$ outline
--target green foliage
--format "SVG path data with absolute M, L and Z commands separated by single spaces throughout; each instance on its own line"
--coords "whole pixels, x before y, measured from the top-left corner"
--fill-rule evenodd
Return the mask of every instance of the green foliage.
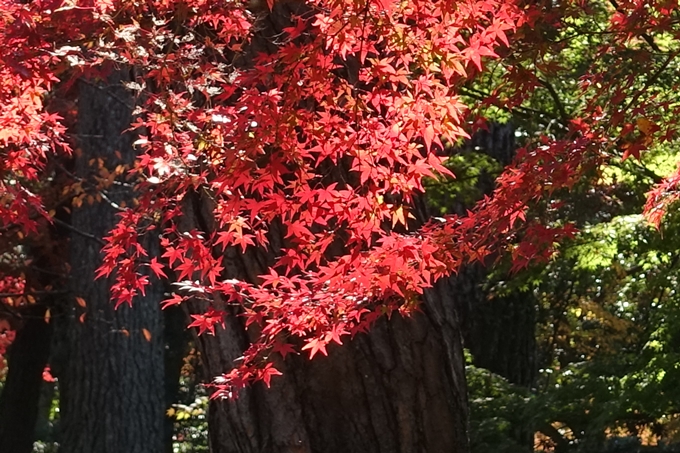
M 680 438 L 680 344 L 680 295 L 677 290 L 680 279 L 680 218 L 676 212 L 665 221 L 661 233 L 649 226 L 641 216 L 625 214 L 611 216 L 608 221 L 598 216 L 596 223 L 585 223 L 577 237 L 561 246 L 559 255 L 546 266 L 514 277 L 511 285 L 522 286 L 522 281 L 536 284 L 534 292 L 539 302 L 537 334 L 542 371 L 532 390 L 514 388 L 500 378 L 469 367 L 473 438 L 476 452 L 497 451 L 513 451 L 516 437 L 513 432 L 521 428 L 538 433 L 537 437 L 558 450 L 588 453 L 643 451 L 677 451 Z M 629 211 L 629 205 L 621 202 L 618 212 Z M 649 442 L 661 445 L 650 450 Z
M 470 437 L 472 451 L 476 453 L 510 453 L 519 451 L 523 448 L 516 440 L 523 435 L 522 428 L 530 425 L 530 411 L 532 395 L 525 389 L 510 384 L 507 380 L 484 369 L 469 364 L 465 367 L 470 397 Z
M 195 349 L 191 349 L 184 359 L 184 363 L 180 375 L 178 394 L 178 401 L 167 410 L 166 415 L 173 420 L 173 453 L 205 453 L 209 452 L 208 443 L 208 434 L 207 415 L 209 399 L 205 388 L 200 384 L 196 371 L 200 361 Z
M 429 204 L 442 215 L 452 213 L 452 209 L 456 206 L 470 206 L 484 194 L 482 185 L 479 181 L 486 180 L 491 181 L 501 172 L 501 166 L 496 160 L 489 156 L 480 152 L 472 151 L 452 155 L 444 164 L 455 175 L 455 179 L 439 180 L 427 179 L 425 183 Z
M 55 442 L 36 441 L 33 446 L 33 453 L 58 453 L 59 449 L 59 444 Z
M 538 443 L 559 453 L 658 452 L 680 451 L 680 292 L 680 213 L 670 213 L 658 232 L 640 216 L 647 192 L 676 169 L 680 148 L 673 142 L 653 147 L 638 159 L 623 159 L 625 136 L 610 147 L 613 159 L 607 168 L 593 168 L 570 193 L 559 192 L 528 216 L 545 223 L 575 222 L 581 232 L 572 240 L 560 245 L 558 255 L 546 265 L 508 277 L 504 262 L 490 274 L 487 289 L 490 295 L 506 293 L 514 288 L 533 289 L 537 302 L 538 377 L 530 389 L 516 387 L 487 371 L 468 366 L 474 453 L 527 450 L 517 442 L 519 431 L 535 432 Z M 579 91 L 578 83 L 593 65 L 607 69 L 605 77 L 631 78 L 622 105 L 632 102 L 637 91 L 643 88 L 660 100 L 677 103 L 678 59 L 670 61 L 668 69 L 652 79 L 641 69 L 648 63 L 637 54 L 660 63 L 679 43 L 661 31 L 652 36 L 659 51 L 650 52 L 644 39 L 629 40 L 629 65 L 612 64 L 622 59 L 614 53 L 592 54 L 608 38 L 605 34 L 614 1 L 589 1 L 590 15 L 564 18 L 562 29 L 532 29 L 550 44 L 544 55 L 519 49 L 467 87 L 469 98 L 496 102 L 480 102 L 477 113 L 482 117 L 512 119 L 521 137 L 559 137 L 582 108 L 588 93 Z M 540 88 L 517 105 L 512 85 L 504 83 L 514 70 L 537 75 Z M 627 125 L 637 134 L 647 135 L 647 117 L 640 117 Z M 597 101 L 604 106 L 615 93 L 606 93 Z M 670 109 L 659 118 L 674 122 Z

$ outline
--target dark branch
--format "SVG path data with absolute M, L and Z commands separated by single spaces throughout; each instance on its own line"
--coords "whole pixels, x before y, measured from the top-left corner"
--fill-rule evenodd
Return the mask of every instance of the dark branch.
M 510 107 L 499 105 L 497 107 L 515 115 L 527 118 L 532 118 L 539 114 L 550 118 L 555 117 L 552 113 L 528 107 L 520 106 L 514 107 Z M 484 101 L 490 97 L 490 95 L 480 90 L 468 87 L 462 87 L 460 90 L 462 94 L 476 100 Z
M 91 234 L 80 230 L 67 223 L 60 220 L 56 218 L 51 219 L 57 224 L 81 236 L 95 241 L 103 246 L 106 245 L 106 242 L 100 238 L 95 236 Z
M 539 78 L 538 80 L 541 85 L 548 90 L 549 93 L 553 100 L 558 111 L 563 124 L 566 126 L 569 123 L 570 117 L 565 108 L 563 103 L 554 87 L 547 81 Z
M 644 41 L 648 44 L 653 51 L 657 52 L 661 52 L 661 50 L 650 35 L 644 33 L 640 35 Z M 610 4 L 620 13 L 625 13 L 625 11 L 621 9 L 617 1 L 615 0 L 609 0 Z

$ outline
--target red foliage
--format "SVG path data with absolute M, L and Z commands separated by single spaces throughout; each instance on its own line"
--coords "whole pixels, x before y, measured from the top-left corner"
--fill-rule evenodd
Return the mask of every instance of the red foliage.
M 146 132 L 136 143 L 141 153 L 135 167 L 140 197 L 136 206 L 127 209 L 107 238 L 99 276 L 116 275 L 111 295 L 117 304 L 129 303 L 149 285 L 147 266 L 155 276 L 177 278 L 177 291 L 164 305 L 178 304 L 190 297 L 208 300 L 212 307 L 191 322 L 202 334 L 224 326 L 225 304 L 235 304 L 257 337 L 235 369 L 216 380 L 217 395 L 232 395 L 235 388 L 280 374 L 272 365 L 270 353 L 293 354 L 297 337 L 312 357 L 344 337 L 366 330 L 379 315 L 413 311 L 423 290 L 468 262 L 510 251 L 517 267 L 550 255 L 553 242 L 574 232 L 572 226 L 544 226 L 526 217 L 528 207 L 538 199 L 577 183 L 585 171 L 607 162 L 614 142 L 622 141 L 626 156 L 636 156 L 653 142 L 673 138 L 675 125 L 660 124 L 660 104 L 643 90 L 631 97 L 619 96 L 632 86 L 632 78 L 614 78 L 597 69 L 580 83 L 588 106 L 563 140 L 543 143 L 520 152 L 514 164 L 498 179 L 496 191 L 465 216 L 451 216 L 420 226 L 412 210 L 413 198 L 423 192 L 423 178 L 450 174 L 442 165 L 441 150 L 467 136 L 466 109 L 457 90 L 483 70 L 487 60 L 508 54 L 507 46 L 528 41 L 538 20 L 559 26 L 554 16 L 587 14 L 587 2 L 564 2 L 563 10 L 543 15 L 541 3 L 504 0 L 391 1 L 387 0 L 307 0 L 264 53 L 258 23 L 266 7 L 252 13 L 242 2 L 151 0 L 144 2 L 113 0 L 0 0 L 0 199 L 0 228 L 36 229 L 36 218 L 48 215 L 30 185 L 41 178 L 48 155 L 70 151 L 64 136 L 68 125 L 53 100 L 63 96 L 77 77 L 104 77 L 113 67 L 134 66 L 137 79 L 127 87 L 141 94 L 134 127 Z M 629 0 L 612 13 L 609 47 L 597 50 L 624 59 L 627 43 L 653 29 L 674 32 L 670 1 Z M 225 278 L 223 252 L 231 246 L 246 254 L 258 249 L 267 251 L 277 260 L 252 282 Z M 510 68 L 507 84 L 516 87 L 516 96 L 489 101 L 517 105 L 540 83 L 524 70 Z M 159 224 L 163 262 L 149 258 L 139 241 L 151 224 Z M 653 192 L 648 209 L 654 220 L 675 193 L 677 183 L 670 180 Z M 189 208 L 195 199 L 210 210 L 208 220 L 196 223 L 192 217 L 205 215 Z M 277 13 L 277 1 L 266 2 Z M 540 40 L 531 51 L 542 52 Z

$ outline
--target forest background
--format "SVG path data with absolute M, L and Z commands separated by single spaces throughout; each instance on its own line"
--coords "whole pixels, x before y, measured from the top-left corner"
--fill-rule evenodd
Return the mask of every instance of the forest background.
M 99 425 L 86 414 L 99 404 L 102 414 L 118 404 L 97 395 L 97 387 L 120 379 L 121 390 L 155 408 L 156 419 L 136 428 L 116 417 L 106 421 L 119 436 L 158 437 L 168 451 L 216 451 L 223 434 L 208 434 L 209 411 L 231 402 L 206 400 L 213 390 L 225 396 L 245 383 L 264 388 L 296 372 L 262 356 L 303 352 L 321 367 L 348 342 L 383 315 L 419 317 L 415 307 L 430 279 L 415 271 L 450 273 L 465 352 L 470 452 L 506 452 L 544 450 L 560 452 L 677 451 L 680 439 L 678 253 L 676 200 L 679 14 L 674 1 L 492 2 L 450 2 L 460 14 L 461 42 L 441 45 L 436 24 L 451 25 L 428 9 L 430 23 L 403 22 L 420 32 L 408 47 L 408 33 L 383 17 L 409 14 L 409 2 L 352 2 L 357 22 L 333 14 L 344 2 L 311 2 L 329 17 L 328 28 L 299 4 L 210 6 L 200 2 L 159 2 L 153 14 L 137 3 L 131 11 L 113 2 L 3 2 L 3 39 L 2 194 L 2 353 L 7 346 L 0 399 L 0 444 L 17 451 L 95 451 L 72 438 Z M 356 326 L 310 312 L 320 325 L 296 324 L 280 344 L 281 331 L 264 340 L 251 332 L 247 339 L 257 346 L 245 367 L 204 389 L 198 385 L 228 371 L 248 344 L 215 359 L 204 337 L 231 326 L 224 308 L 195 294 L 235 296 L 233 280 L 248 281 L 248 262 L 235 274 L 214 250 L 244 250 L 265 243 L 255 219 L 273 208 L 211 224 L 200 212 L 211 207 L 202 195 L 218 168 L 210 153 L 231 141 L 260 151 L 246 181 L 228 180 L 247 193 L 260 191 L 252 181 L 272 180 L 253 200 L 261 202 L 292 180 L 286 172 L 306 159 L 322 168 L 329 166 L 318 154 L 279 157 L 271 146 L 289 146 L 257 128 L 266 124 L 267 109 L 238 110 L 251 104 L 289 107 L 299 119 L 330 127 L 324 138 L 375 171 L 343 163 L 362 177 L 352 181 L 354 200 L 367 200 L 382 219 L 371 228 L 412 239 L 427 217 L 453 226 L 447 231 L 455 245 L 446 267 L 403 264 L 410 272 L 368 266 L 368 272 L 395 277 L 393 288 L 345 288 L 383 301 L 356 315 Z M 417 92 L 418 82 L 428 106 L 440 107 L 404 124 L 403 153 L 372 161 L 343 143 L 334 119 L 374 127 L 373 118 L 392 115 L 400 95 Z M 275 100 L 263 87 L 282 86 L 278 72 L 307 81 L 303 66 L 331 74 L 325 92 L 337 87 L 336 98 L 310 101 L 306 91 Z M 252 311 L 254 322 L 281 315 L 277 307 L 256 305 L 296 278 L 267 269 L 267 295 L 248 288 L 242 309 Z M 330 203 L 328 218 L 345 219 L 334 206 L 354 206 L 324 169 L 314 190 L 305 199 Z M 300 247 L 323 237 L 323 220 L 314 226 L 295 214 L 282 221 L 288 228 L 285 239 Z M 337 39 L 323 48 L 337 59 L 330 67 L 319 67 L 304 48 L 326 33 Z M 125 305 L 140 292 L 154 305 L 164 301 L 165 312 Z M 390 83 L 391 89 L 365 104 L 349 102 L 359 89 L 371 94 Z M 137 233 L 153 226 L 164 231 L 159 242 Z M 71 32 L 55 22 L 80 19 L 82 29 Z M 73 262 L 92 263 L 78 270 L 92 279 L 69 276 Z M 440 160 L 456 178 L 436 178 Z M 188 322 L 205 334 L 191 338 L 183 328 Z M 126 132 L 134 118 L 148 135 Z M 234 120 L 241 132 L 215 134 Z M 91 376 L 113 365 L 122 375 Z M 230 69 L 206 63 L 221 56 L 229 61 Z M 119 68 L 144 63 L 130 78 Z M 331 239 L 322 253 L 342 255 Z M 179 193 L 191 202 L 190 208 L 168 195 Z M 368 17 L 376 17 L 371 34 L 363 32 Z M 66 265 L 58 259 L 66 253 L 80 258 Z M 276 55 L 278 67 L 255 56 Z M 180 286 L 155 282 L 166 274 Z M 83 400 L 85 381 L 95 401 Z M 173 223 L 173 216 L 190 217 L 192 221 Z M 350 25 L 333 29 L 331 18 Z M 366 137 L 359 151 L 376 144 Z M 229 27 L 227 39 L 213 29 Z M 120 309 L 113 311 L 109 286 Z M 118 278 L 105 281 L 116 265 Z M 305 266 L 315 267 L 309 249 Z M 444 61 L 456 53 L 446 73 Z M 197 68 L 183 74 L 182 64 Z

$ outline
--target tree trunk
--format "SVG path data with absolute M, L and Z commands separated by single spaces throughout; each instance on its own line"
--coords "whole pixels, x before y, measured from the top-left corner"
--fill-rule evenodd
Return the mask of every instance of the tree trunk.
M 259 384 L 243 391 L 235 401 L 211 401 L 209 415 L 209 440 L 212 453 L 411 453 L 468 452 L 467 417 L 467 399 L 461 331 L 451 280 L 440 282 L 425 295 L 423 311 L 406 320 L 398 316 L 379 321 L 369 334 L 357 336 L 342 347 L 329 347 L 329 357 L 316 357 L 310 361 L 303 357 L 290 357 L 276 366 L 285 374 L 274 378 L 270 390 Z M 290 16 L 305 17 L 307 6 L 301 1 L 274 2 L 272 10 L 262 1 L 250 1 L 250 9 L 260 17 L 248 47 L 234 59 L 236 67 L 250 67 L 257 54 L 275 52 L 282 31 L 291 25 Z M 203 335 L 197 339 L 206 377 L 213 378 L 231 369 L 249 343 L 247 334 L 239 316 L 231 316 L 215 336 Z M 265 272 L 265 264 L 273 261 L 272 255 L 250 250 L 245 255 L 231 248 L 225 254 L 225 277 L 255 282 L 256 276 Z M 196 229 L 211 232 L 213 215 L 209 202 L 196 193 L 185 198 L 186 231 Z M 349 55 L 344 63 L 350 83 L 357 80 L 358 62 Z M 192 313 L 205 311 L 206 306 L 195 301 L 184 305 Z M 273 236 L 270 243 L 278 242 Z
M 510 290 L 507 294 L 492 299 L 483 287 L 487 280 L 488 269 L 481 264 L 475 263 L 468 266 L 460 272 L 455 281 L 457 301 L 463 308 L 465 346 L 470 350 L 475 365 L 489 370 L 506 378 L 511 382 L 529 388 L 533 384 L 536 377 L 536 344 L 535 337 L 536 315 L 536 301 L 531 291 Z M 487 131 L 479 130 L 460 152 L 474 151 L 488 155 L 494 159 L 503 167 L 509 165 L 514 157 L 516 147 L 513 124 L 501 124 L 491 123 Z M 482 174 L 477 185 L 482 193 L 490 196 L 495 186 L 495 175 Z M 455 208 L 461 215 L 469 206 L 461 205 Z M 507 276 L 508 281 L 513 276 Z
M 473 263 L 464 267 L 454 279 L 456 305 L 461 307 L 464 341 L 465 346 L 470 352 L 474 365 L 488 370 L 505 378 L 512 383 L 529 389 L 534 385 L 537 374 L 537 348 L 535 335 L 536 323 L 536 301 L 532 292 L 514 289 L 493 298 L 486 288 L 489 271 L 482 263 Z M 516 150 L 513 124 L 492 124 L 487 131 L 481 130 L 461 149 L 462 153 L 474 151 L 488 155 L 504 167 L 510 164 Z M 528 416 L 520 423 L 515 424 L 510 431 L 513 440 L 522 447 L 522 451 L 533 451 L 533 427 Z M 495 187 L 495 175 L 481 174 L 476 186 L 482 194 L 490 195 Z M 468 207 L 461 203 L 453 208 L 462 215 Z M 506 274 L 505 279 L 510 280 L 514 276 Z
M 181 308 L 177 306 L 171 306 L 163 309 L 164 333 L 164 340 L 166 345 L 164 374 L 165 378 L 165 407 L 170 408 L 172 404 L 180 402 L 180 382 L 182 371 L 192 338 L 186 327 L 189 322 Z M 175 420 L 170 417 L 165 417 L 164 426 L 165 445 L 164 449 L 165 453 L 173 453 L 173 437 L 175 429 Z
M 47 226 L 44 234 L 37 237 L 25 247 L 25 251 L 31 258 L 30 263 L 24 270 L 27 292 L 35 291 L 38 301 L 27 298 L 27 305 L 20 304 L 11 311 L 17 333 L 15 341 L 10 347 L 8 357 L 8 373 L 0 399 L 0 452 L 29 453 L 33 450 L 33 444 L 36 439 L 45 439 L 45 430 L 51 404 L 50 396 L 54 391 L 54 384 L 43 383 L 43 371 L 48 363 L 53 335 L 53 327 L 47 316 L 64 298 L 65 272 L 65 263 L 63 259 L 65 247 L 65 234 L 58 228 Z M 45 398 L 49 398 L 49 402 L 45 405 Z
M 34 433 L 39 414 L 39 400 L 41 393 L 42 375 L 48 359 L 50 348 L 51 326 L 44 321 L 45 305 L 30 305 L 21 313 L 25 318 L 25 323 L 18 331 L 17 336 L 9 351 L 8 358 L 8 373 L 0 399 L 0 452 L 23 453 L 29 453 L 33 450 Z
M 341 347 L 330 347 L 329 357 L 316 357 L 311 362 L 303 357 L 291 357 L 277 366 L 285 375 L 274 379 L 269 390 L 258 384 L 243 391 L 235 401 L 212 401 L 209 413 L 210 448 L 213 453 L 365 453 L 468 452 L 467 401 L 461 331 L 450 281 L 443 281 L 426 293 L 423 312 L 414 314 L 411 320 L 394 315 L 391 320 L 380 320 L 369 334 L 358 336 Z M 277 39 L 285 27 L 291 26 L 290 16 L 303 17 L 306 5 L 294 0 L 289 2 L 276 2 L 271 12 L 264 2 L 250 2 L 251 8 L 260 18 L 249 47 L 235 61 L 237 66 L 250 66 L 256 54 L 275 52 Z M 203 335 L 197 339 L 205 374 L 210 379 L 229 370 L 248 345 L 248 336 L 238 315 L 227 319 L 226 329 L 217 331 L 215 336 Z M 262 263 L 272 263 L 272 255 L 263 256 L 254 251 L 242 254 L 232 249 L 227 251 L 225 277 L 253 281 L 266 270 Z M 186 207 L 187 229 L 211 230 L 212 209 L 203 203 L 199 194 L 194 194 Z M 197 301 L 184 305 L 191 312 L 202 312 L 207 308 Z M 348 80 L 352 80 L 353 57 L 347 57 Z
M 398 316 L 379 322 L 369 334 L 359 336 L 344 346 L 331 348 L 329 357 L 317 357 L 311 361 L 300 357 L 284 361 L 284 376 L 273 380 L 271 390 L 258 385 L 243 392 L 236 401 L 212 401 L 209 420 L 211 452 L 216 453 L 251 453 L 265 451 L 275 453 L 360 453 L 467 452 L 467 402 L 460 332 L 451 300 L 451 285 L 444 280 L 433 291 L 429 291 L 424 312 L 405 320 Z M 198 338 L 206 371 L 211 377 L 228 370 L 245 345 L 245 337 L 238 320 L 232 319 L 227 329 L 215 335 Z
M 63 341 L 62 362 L 59 366 L 59 378 L 61 397 L 61 453 L 154 453 L 163 451 L 164 388 L 163 325 L 159 304 L 163 292 L 159 285 L 150 285 L 145 297 L 136 298 L 133 307 L 122 306 L 115 311 L 109 293 L 110 281 L 94 278 L 95 269 L 101 264 L 101 239 L 116 222 L 115 210 L 110 203 L 130 202 L 133 193 L 123 184 L 116 184 L 104 189 L 107 196 L 101 201 L 86 199 L 81 207 L 74 207 L 71 218 L 70 261 L 72 269 L 70 288 L 72 296 L 62 328 Z M 131 124 L 132 99 L 120 83 L 125 79 L 122 70 L 113 73 L 106 85 L 81 80 L 79 88 L 77 129 L 80 149 L 76 154 L 75 175 L 83 179 L 83 188 L 96 197 L 94 175 L 99 174 L 98 158 L 109 171 L 120 165 L 129 165 L 135 157 L 132 145 L 134 133 L 123 133 Z
M 514 291 L 509 294 L 498 298 L 481 300 L 471 309 L 469 322 L 471 327 L 466 334 L 466 344 L 469 348 L 476 366 L 484 368 L 506 378 L 510 382 L 530 389 L 534 383 L 537 375 L 536 362 L 537 349 L 535 336 L 536 322 L 536 300 L 531 292 Z
M 397 315 L 379 321 L 369 334 L 359 335 L 343 346 L 329 348 L 329 357 L 316 357 L 310 361 L 303 357 L 290 357 L 278 366 L 285 376 L 274 378 L 270 390 L 259 384 L 242 392 L 235 401 L 212 401 L 209 413 L 210 448 L 213 453 L 365 453 L 468 452 L 467 401 L 461 333 L 456 305 L 453 301 L 452 280 L 443 280 L 425 294 L 423 311 L 406 320 Z M 217 331 L 215 336 L 204 335 L 197 338 L 205 375 L 211 378 L 228 371 L 248 344 L 247 335 L 239 317 L 233 316 L 227 319 L 226 329 Z M 254 276 L 264 271 L 260 265 L 268 259 L 249 251 L 244 255 L 230 248 L 225 259 L 227 277 L 253 281 Z M 208 209 L 200 203 L 187 207 L 186 218 L 196 218 L 193 227 L 210 225 L 200 212 Z M 192 312 L 203 312 L 206 307 L 197 301 L 184 305 Z

